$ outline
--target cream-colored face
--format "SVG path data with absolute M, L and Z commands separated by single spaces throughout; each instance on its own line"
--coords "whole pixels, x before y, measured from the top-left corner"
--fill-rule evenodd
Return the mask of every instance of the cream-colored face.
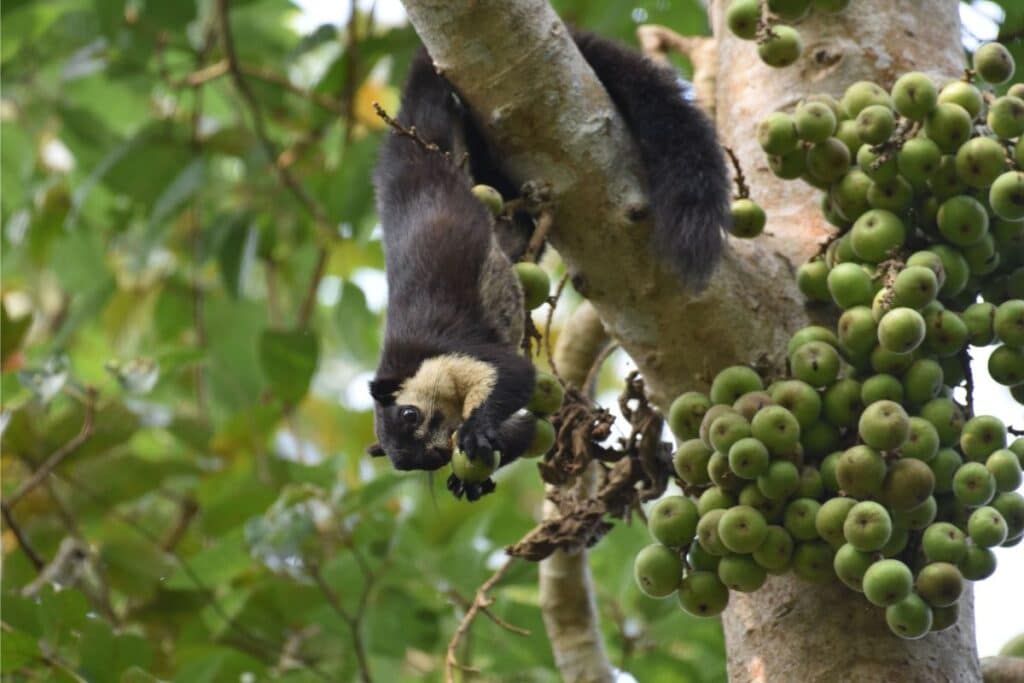
M 497 377 L 496 369 L 486 362 L 461 354 L 447 354 L 424 361 L 415 375 L 403 383 L 395 397 L 395 405 L 400 406 L 414 406 L 422 413 L 422 419 L 415 431 L 415 437 L 427 445 L 436 448 L 448 448 L 451 435 L 466 418 L 478 407 L 484 403 L 494 387 Z
M 379 443 L 378 450 L 386 454 L 397 470 L 435 470 L 449 462 L 453 452 L 452 436 L 472 413 L 486 402 L 497 382 L 497 368 L 483 361 L 464 354 L 446 354 L 423 361 L 416 373 L 408 379 L 386 400 L 377 402 L 375 408 L 375 429 Z

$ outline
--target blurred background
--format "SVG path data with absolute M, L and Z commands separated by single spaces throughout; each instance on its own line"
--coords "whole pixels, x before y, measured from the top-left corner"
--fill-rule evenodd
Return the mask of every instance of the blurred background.
M 543 491 L 533 465 L 525 461 L 498 474 L 499 493 L 470 506 L 444 491 L 444 475 L 399 475 L 363 454 L 373 437 L 367 382 L 377 360 L 386 295 L 370 174 L 384 126 L 371 107 L 376 100 L 394 114 L 398 89 L 417 43 L 397 0 L 235 0 L 227 4 L 236 60 L 228 61 L 216 3 L 209 0 L 7 0 L 0 11 L 0 222 L 2 226 L 2 470 L 5 520 L 2 539 L 2 674 L 11 681 L 350 681 L 369 671 L 375 680 L 441 680 L 444 649 L 475 589 L 505 560 L 502 549 L 528 531 L 538 517 Z M 642 524 L 620 525 L 590 554 L 602 624 L 613 664 L 641 681 L 724 682 L 724 649 L 719 623 L 687 617 L 674 602 L 643 598 L 632 582 L 632 556 L 649 541 Z M 484 670 L 477 680 L 556 681 L 556 674 L 537 605 L 536 566 L 518 562 L 495 593 L 494 613 L 531 633 L 520 637 L 478 620 L 462 660 Z M 683 35 L 709 32 L 699 0 L 603 1 L 563 0 L 553 3 L 565 19 L 634 45 L 638 23 L 664 23 Z M 980 654 L 991 654 L 1024 627 L 1024 618 L 1005 607 L 1021 600 L 1024 552 L 1001 548 L 997 575 L 977 588 Z M 1024 29 L 1024 5 L 1008 1 L 962 3 L 965 46 Z M 978 371 L 977 409 L 1020 424 L 1019 409 Z M 618 353 L 600 376 L 600 397 L 611 408 L 630 363 Z M 553 333 L 579 298 L 569 287 L 556 312 Z M 47 477 L 32 476 L 48 459 L 61 464 Z

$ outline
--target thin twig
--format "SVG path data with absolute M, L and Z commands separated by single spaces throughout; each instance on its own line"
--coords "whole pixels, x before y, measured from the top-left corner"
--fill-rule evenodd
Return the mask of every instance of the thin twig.
M 304 329 L 308 327 L 315 307 L 318 290 L 325 271 L 328 260 L 329 253 L 326 247 L 321 246 L 318 251 L 317 259 L 298 314 L 297 323 L 297 329 Z
M 277 289 L 277 264 L 271 259 L 266 259 L 264 268 L 268 315 L 269 320 L 272 326 L 276 326 L 280 325 L 281 319 L 279 300 Z
M 586 377 L 584 384 L 581 390 L 589 395 L 591 393 L 590 388 L 595 385 L 604 362 L 616 351 L 621 347 L 616 343 L 609 343 L 602 350 L 591 366 Z
M 192 304 L 192 313 L 196 347 L 201 351 L 206 350 L 208 338 L 204 316 L 204 294 L 197 264 L 202 261 L 202 188 L 198 188 L 194 195 L 190 210 L 189 237 L 193 260 L 193 266 L 189 276 Z M 204 104 L 204 88 L 202 84 L 197 84 L 193 86 L 194 102 L 191 119 L 190 145 L 196 158 L 202 155 L 202 145 L 200 133 Z M 195 363 L 192 370 L 197 411 L 200 420 L 208 421 L 203 363 Z M 195 64 L 200 68 L 204 62 L 216 39 L 216 31 L 213 26 L 207 25 L 202 46 L 195 58 Z
M 281 88 L 295 95 L 308 100 L 326 110 L 342 116 L 346 115 L 345 105 L 320 93 L 303 89 L 281 75 L 248 64 L 240 63 L 239 68 L 244 75 Z M 223 59 L 193 72 L 181 80 L 172 82 L 176 87 L 187 87 L 194 88 L 208 83 L 230 73 L 230 65 L 227 59 Z
M 17 540 L 19 547 L 36 570 L 38 572 L 44 568 L 45 563 L 31 544 L 27 537 L 15 520 L 11 511 L 5 503 L 0 505 L 0 513 Z
M 360 619 L 355 615 L 350 614 L 341 603 L 337 595 L 324 579 L 317 565 L 310 565 L 308 573 L 317 585 L 334 611 L 349 627 L 360 672 L 360 677 L 363 683 L 372 683 L 372 678 L 360 630 Z
M 568 272 L 561 277 L 555 292 L 548 300 L 549 308 L 547 314 L 544 331 L 544 335 L 545 354 L 553 375 L 561 381 L 563 381 L 558 371 L 552 350 L 551 341 L 551 328 L 555 309 L 560 299 L 569 277 Z
M 510 557 L 492 576 L 479 587 L 471 604 L 464 615 L 456 631 L 448 645 L 445 664 L 445 683 L 454 683 L 454 669 L 458 668 L 467 671 L 476 671 L 475 669 L 459 664 L 456 655 L 456 651 L 462 640 L 466 637 L 474 619 L 479 612 L 484 611 L 495 601 L 487 595 L 504 576 L 517 558 Z M 521 629 L 512 627 L 502 620 L 495 620 L 498 625 L 520 635 L 528 635 Z
M 497 625 L 512 632 L 525 637 L 531 634 L 529 630 L 510 624 L 496 615 L 488 608 L 485 607 L 479 610 Z M 457 604 L 464 610 L 468 610 L 472 605 L 471 601 L 452 588 L 445 592 L 451 600 Z
M 759 0 L 761 12 L 758 24 L 756 39 L 758 44 L 760 45 L 777 36 L 773 29 L 774 24 L 777 22 L 778 17 L 772 13 L 766 0 Z
M 733 149 L 728 146 L 722 146 L 730 159 L 735 170 L 735 175 L 734 179 L 737 189 L 737 199 L 749 198 L 749 189 L 739 160 Z
M 190 497 L 181 501 L 180 508 L 180 512 L 174 526 L 167 534 L 161 544 L 161 549 L 165 552 L 171 552 L 183 538 L 191 522 L 199 511 L 199 505 L 195 500 Z
M 97 604 L 99 610 L 103 612 L 114 625 L 120 625 L 121 620 L 112 603 L 108 576 L 101 558 L 97 557 L 91 557 L 90 566 L 95 570 L 96 590 L 90 585 L 84 586 L 86 595 Z M 80 527 L 72 511 L 64 501 L 51 478 L 44 481 L 42 485 L 46 490 L 65 529 L 71 537 L 77 540 L 84 548 L 88 548 L 88 542 Z
M 85 414 L 82 425 L 78 434 L 59 448 L 18 487 L 1 505 L 6 509 L 11 509 L 26 495 L 39 485 L 47 476 L 90 437 L 94 428 L 96 390 L 92 387 L 86 387 Z
M 217 0 L 216 5 L 219 28 L 228 71 L 234 84 L 250 113 L 254 132 L 264 149 L 264 153 L 280 181 L 284 185 L 315 220 L 326 237 L 332 237 L 329 220 L 323 209 L 288 170 L 275 162 L 278 156 L 275 146 L 268 135 L 260 106 L 246 81 L 234 46 L 229 17 L 229 8 L 230 0 Z
M 667 62 L 667 54 L 673 50 L 693 60 L 693 56 L 704 44 L 715 39 L 701 36 L 684 36 L 665 26 L 652 24 L 646 24 L 638 27 L 636 32 L 644 54 L 653 59 L 660 61 Z
M 405 127 L 395 119 L 388 114 L 376 100 L 373 104 L 376 114 L 392 129 L 394 133 L 402 137 L 407 137 L 420 147 L 427 152 L 434 152 L 440 154 L 447 160 L 454 163 L 449 152 L 443 150 L 435 143 L 426 140 L 420 136 L 415 126 Z
M 542 210 L 538 218 L 537 223 L 521 260 L 525 262 L 535 262 L 540 251 L 547 238 L 547 236 L 553 223 L 553 218 L 551 212 L 547 210 Z
M 368 605 L 370 595 L 377 577 L 377 573 L 373 572 L 366 561 L 358 547 L 354 544 L 350 546 L 350 551 L 354 557 L 364 578 L 364 586 L 356 610 L 355 618 L 357 621 L 362 619 Z
M 342 94 L 343 110 L 342 114 L 345 122 L 345 129 L 342 144 L 345 150 L 351 140 L 353 129 L 352 122 L 354 118 L 356 85 L 358 81 L 360 37 L 358 31 L 358 21 L 359 15 L 356 0 L 349 0 L 349 18 L 346 30 L 345 62 L 346 68 Z M 372 16 L 373 8 L 371 7 L 370 11 Z

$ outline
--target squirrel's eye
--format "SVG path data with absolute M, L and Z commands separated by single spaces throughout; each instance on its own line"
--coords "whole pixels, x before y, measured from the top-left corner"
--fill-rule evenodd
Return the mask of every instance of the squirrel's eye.
M 419 423 L 420 419 L 420 411 L 416 408 L 412 406 L 407 406 L 400 409 L 399 414 L 402 421 L 410 425 L 415 425 Z

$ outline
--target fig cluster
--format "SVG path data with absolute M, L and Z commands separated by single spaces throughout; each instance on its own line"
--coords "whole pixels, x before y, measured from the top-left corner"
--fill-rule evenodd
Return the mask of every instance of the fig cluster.
M 673 466 L 684 494 L 664 497 L 648 513 L 648 528 L 655 542 L 637 555 L 634 575 L 642 591 L 655 598 L 675 594 L 684 610 L 698 616 L 716 615 L 726 607 L 731 591 L 755 592 L 770 575 L 790 572 L 811 583 L 839 582 L 882 609 L 891 632 L 909 640 L 955 625 L 964 582 L 986 579 L 997 567 L 993 547 L 1018 545 L 1024 537 L 1024 498 L 1021 493 L 1024 439 L 1014 439 L 996 417 L 974 414 L 954 398 L 954 389 L 970 386 L 968 348 L 997 344 L 987 370 L 1024 404 L 1024 85 L 996 98 L 966 79 L 938 86 L 924 74 L 904 74 L 889 91 L 873 83 L 854 83 L 839 100 L 824 95 L 806 99 L 793 113 L 774 113 L 759 126 L 758 137 L 777 176 L 805 181 L 823 190 L 822 212 L 840 231 L 823 255 L 799 269 L 798 284 L 807 298 L 842 311 L 835 329 L 815 325 L 797 331 L 789 342 L 787 376 L 770 382 L 748 366 L 729 367 L 715 376 L 708 393 L 688 392 L 673 401 L 667 421 L 679 443 Z M 976 52 L 973 72 L 990 84 L 1007 81 L 1014 64 L 1003 47 L 994 44 Z
M 992 547 L 1017 545 L 1024 537 L 1024 497 L 1015 491 L 1021 485 L 1024 438 L 1008 443 L 1006 427 L 996 418 L 985 416 L 965 420 L 961 406 L 947 396 L 937 395 L 918 403 L 906 397 L 917 390 L 915 375 L 858 374 L 843 358 L 838 336 L 823 327 L 808 327 L 795 334 L 789 345 L 793 376 L 767 385 L 753 369 L 743 366 L 728 367 L 715 377 L 709 393 L 687 392 L 672 402 L 668 423 L 679 442 L 673 465 L 685 495 L 664 496 L 648 513 L 648 528 L 655 542 L 638 553 L 633 570 L 641 591 L 654 598 L 676 595 L 684 611 L 699 616 L 715 616 L 726 607 L 731 591 L 754 592 L 769 576 L 790 572 L 811 583 L 840 582 L 885 610 L 886 622 L 896 635 L 914 639 L 955 624 L 964 580 L 983 580 L 996 569 Z
M 731 0 L 726 12 L 726 22 L 730 31 L 742 40 L 756 41 L 759 57 L 768 66 L 782 68 L 795 63 L 803 51 L 803 46 L 799 32 L 792 26 L 810 15 L 812 11 L 827 14 L 834 14 L 845 10 L 852 0 Z
M 871 82 L 851 84 L 839 101 L 824 94 L 804 100 L 793 113 L 775 112 L 760 123 L 757 136 L 775 174 L 785 179 L 801 179 L 823 190 L 822 212 L 840 232 L 821 257 L 802 265 L 796 283 L 809 300 L 837 305 L 843 312 L 837 332 L 845 360 L 854 366 L 894 375 L 904 372 L 917 361 L 932 361 L 940 366 L 945 386 L 956 387 L 963 382 L 969 346 L 996 345 L 987 365 L 992 379 L 1008 388 L 1016 401 L 1024 405 L 1024 134 L 1024 84 L 1013 85 L 1006 95 L 995 97 L 967 80 L 951 81 L 940 88 L 923 73 L 907 73 L 888 91 Z M 1002 44 L 990 43 L 975 54 L 975 72 L 999 83 L 1012 77 L 1014 62 Z

